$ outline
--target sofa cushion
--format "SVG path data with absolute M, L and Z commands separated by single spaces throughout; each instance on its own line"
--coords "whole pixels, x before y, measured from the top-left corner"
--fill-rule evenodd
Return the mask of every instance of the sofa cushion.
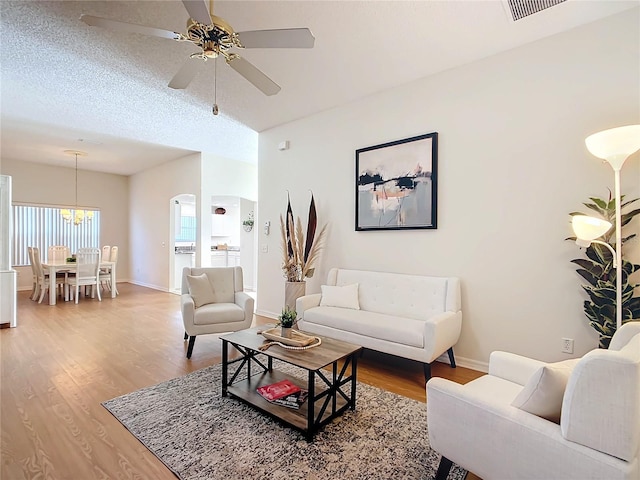
M 426 320 L 445 311 L 448 285 L 446 277 L 429 277 L 414 275 L 338 269 L 335 278 L 335 285 L 342 286 L 357 283 L 359 284 L 359 305 L 362 310 L 390 315 L 396 317 L 405 317 L 420 320 Z M 331 284 L 332 278 L 327 283 Z
M 424 347 L 424 321 L 399 317 L 372 312 L 335 307 L 320 306 L 309 309 L 304 312 L 304 321 L 355 333 L 360 335 L 420 348 Z
M 321 295 L 320 306 L 348 308 L 358 310 L 360 309 L 358 297 L 358 283 L 342 286 L 335 286 L 321 285 Z
M 209 325 L 213 323 L 221 323 L 240 322 L 245 320 L 245 311 L 235 303 L 213 303 L 202 306 L 195 311 L 194 316 L 194 325 Z
M 563 399 L 566 386 L 573 369 L 580 359 L 572 359 L 560 362 L 547 364 L 539 368 L 530 378 L 521 391 L 516 397 L 511 404 L 518 408 L 556 423 L 560 423 L 560 418 Z
M 215 299 L 215 303 L 234 303 L 235 291 L 242 291 L 241 280 L 237 279 L 235 273 L 235 269 L 240 267 L 225 267 L 215 268 L 207 267 L 205 268 L 195 267 L 190 270 L 193 276 L 206 274 L 213 288 Z
M 200 275 L 187 275 L 187 281 L 189 289 L 189 293 L 193 299 L 195 307 L 195 309 L 207 304 L 214 303 L 216 299 L 213 288 L 207 275 L 203 273 Z

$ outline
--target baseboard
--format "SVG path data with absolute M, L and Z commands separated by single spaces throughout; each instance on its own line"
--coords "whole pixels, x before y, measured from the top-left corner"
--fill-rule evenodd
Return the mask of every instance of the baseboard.
M 271 312 L 269 312 L 261 310 L 257 310 L 254 312 L 256 316 L 257 315 L 269 318 L 276 320 L 278 318 L 279 314 Z
M 456 365 L 485 373 L 488 373 L 488 362 L 482 362 L 472 359 L 464 357 L 460 357 L 455 354 L 455 358 Z M 445 351 L 445 353 L 436 359 L 436 361 L 447 364 L 451 363 L 449 361 L 448 355 Z M 454 350 L 454 355 L 455 353 L 455 348 Z
M 142 282 L 131 280 L 129 280 L 128 283 L 153 289 L 169 293 L 170 292 L 168 288 L 166 287 L 150 284 L 149 284 Z M 119 283 L 121 282 L 116 282 Z

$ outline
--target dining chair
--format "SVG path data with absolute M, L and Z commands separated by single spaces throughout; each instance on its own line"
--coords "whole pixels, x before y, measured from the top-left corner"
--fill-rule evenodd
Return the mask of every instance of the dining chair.
M 79 248 L 76 254 L 76 275 L 73 277 L 68 277 L 67 282 L 69 289 L 70 298 L 74 298 L 77 305 L 80 291 L 80 286 L 91 286 L 91 295 L 94 299 L 96 291 L 99 301 L 101 301 L 101 296 L 99 286 L 99 274 L 101 259 L 101 248 Z
M 34 274 L 36 277 L 36 293 L 33 297 L 39 293 L 38 303 L 42 303 L 45 296 L 49 289 L 49 275 L 44 270 L 41 260 L 40 251 L 38 247 L 32 247 L 31 251 L 32 257 L 32 266 L 35 266 L 34 270 Z M 66 287 L 66 283 L 68 279 L 66 274 L 61 272 L 60 274 L 56 274 L 56 287 L 60 286 L 64 290 Z
M 54 245 L 48 247 L 47 256 L 47 261 L 50 262 L 61 263 L 65 263 L 67 258 L 71 256 L 69 247 L 62 245 Z M 69 270 L 58 270 L 56 273 L 56 277 L 64 279 L 68 276 L 76 275 Z M 64 294 L 66 300 L 68 296 L 65 292 L 66 283 L 63 283 L 61 286 L 60 296 Z
M 48 249 L 47 262 L 65 262 L 68 257 L 70 256 L 70 252 L 69 247 L 61 245 L 55 245 L 53 246 L 49 246 Z
M 102 247 L 102 261 L 106 262 L 109 261 L 110 261 L 111 251 L 111 246 L 107 245 L 106 245 Z
M 105 287 L 105 284 L 110 292 L 114 288 L 117 295 L 118 293 L 116 285 L 111 285 L 111 274 L 112 266 L 108 266 L 100 269 L 100 285 Z M 117 264 L 118 254 L 118 246 L 110 246 L 110 251 L 108 259 L 105 259 L 104 255 L 105 247 L 103 247 L 103 256 L 102 261 L 109 261 L 114 263 L 114 265 Z
M 32 271 L 32 292 L 29 298 L 35 301 L 37 297 L 38 293 L 38 276 L 35 264 L 33 257 L 33 247 L 28 246 L 28 253 L 29 261 Z

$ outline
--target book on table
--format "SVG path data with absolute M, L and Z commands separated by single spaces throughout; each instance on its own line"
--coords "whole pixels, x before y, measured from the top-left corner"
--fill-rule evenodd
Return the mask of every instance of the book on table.
M 257 388 L 257 392 L 268 401 L 275 404 L 292 408 L 299 408 L 302 403 L 306 400 L 308 393 L 307 391 L 302 389 L 289 380 L 283 380 L 273 384 L 265 385 Z
M 302 389 L 290 381 L 286 379 L 272 384 L 262 386 L 257 388 L 257 392 L 266 399 L 270 401 L 285 397 L 298 392 Z
M 299 392 L 271 401 L 271 403 L 286 407 L 288 408 L 299 409 L 300 407 L 308 397 L 308 391 L 302 388 Z

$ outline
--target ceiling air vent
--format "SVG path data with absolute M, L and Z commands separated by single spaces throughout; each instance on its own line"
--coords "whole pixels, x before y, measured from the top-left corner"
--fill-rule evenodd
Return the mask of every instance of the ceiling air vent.
M 503 0 L 513 19 L 515 21 L 519 20 L 523 18 L 564 2 L 567 0 Z

